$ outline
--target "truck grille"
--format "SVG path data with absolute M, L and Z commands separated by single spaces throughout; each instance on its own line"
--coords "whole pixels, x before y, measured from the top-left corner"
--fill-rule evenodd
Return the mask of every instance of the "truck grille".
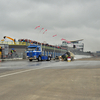
M 30 57 L 32 57 L 32 52 L 30 52 Z

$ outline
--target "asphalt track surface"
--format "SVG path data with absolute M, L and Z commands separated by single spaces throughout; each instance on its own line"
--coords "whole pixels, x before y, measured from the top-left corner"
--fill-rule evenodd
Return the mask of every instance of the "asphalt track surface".
M 30 62 L 26 60 L 22 60 L 24 61 L 11 61 L 1 62 L 0 65 L 0 100 L 100 100 L 100 61 L 95 60 L 79 60 L 70 62 L 62 61 L 48 61 L 38 62 L 36 61 Z

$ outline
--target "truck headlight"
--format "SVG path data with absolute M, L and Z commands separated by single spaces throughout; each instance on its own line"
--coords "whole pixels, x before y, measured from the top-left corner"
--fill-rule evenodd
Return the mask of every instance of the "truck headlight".
M 36 56 L 33 57 L 36 58 Z

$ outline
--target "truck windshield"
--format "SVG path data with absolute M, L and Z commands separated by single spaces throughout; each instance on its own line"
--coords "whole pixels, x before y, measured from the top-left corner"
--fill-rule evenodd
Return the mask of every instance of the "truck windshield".
M 35 47 L 30 47 L 32 48 L 27 48 L 28 51 L 33 51 L 37 48 Z

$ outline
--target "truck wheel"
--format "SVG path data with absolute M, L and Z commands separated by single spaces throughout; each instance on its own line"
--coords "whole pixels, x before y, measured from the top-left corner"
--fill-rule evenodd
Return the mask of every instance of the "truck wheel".
M 32 59 L 29 59 L 29 61 L 32 61 Z
M 39 56 L 38 59 L 38 61 L 42 61 L 41 56 Z

